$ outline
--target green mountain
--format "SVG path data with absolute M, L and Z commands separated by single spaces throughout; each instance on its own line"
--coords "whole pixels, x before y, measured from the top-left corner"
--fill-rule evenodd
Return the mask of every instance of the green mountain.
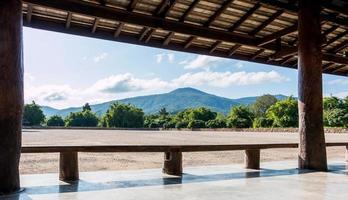
M 246 105 L 254 103 L 257 97 L 248 97 L 236 99 L 230 99 L 206 93 L 196 89 L 192 88 L 180 88 L 168 93 L 136 97 L 119 100 L 118 101 L 124 103 L 131 104 L 143 109 L 146 114 L 152 114 L 158 112 L 160 108 L 165 107 L 168 111 L 172 113 L 176 112 L 192 107 L 206 107 L 218 112 L 222 113 L 227 114 L 232 106 L 241 105 Z M 59 115 L 65 117 L 71 112 L 81 111 L 83 109 L 80 107 L 74 107 L 61 110 L 45 106 L 42 107 L 44 113 L 46 116 Z M 110 105 L 117 101 L 111 101 L 103 103 L 92 105 L 91 106 L 92 111 L 97 113 L 99 116 L 106 112 Z M 287 98 L 283 95 L 276 95 L 276 98 L 281 99 Z

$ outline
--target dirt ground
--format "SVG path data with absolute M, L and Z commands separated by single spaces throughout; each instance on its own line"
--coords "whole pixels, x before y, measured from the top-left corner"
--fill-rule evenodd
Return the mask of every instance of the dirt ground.
M 71 130 L 67 129 L 63 130 L 53 129 L 49 130 L 41 129 L 28 129 L 23 131 L 23 146 L 40 145 L 96 145 L 139 144 L 234 144 L 267 143 L 297 142 L 298 138 L 296 133 L 264 133 L 232 132 L 186 131 L 141 131 L 97 130 Z M 115 170 L 161 168 L 163 163 L 163 153 L 79 153 L 79 162 L 80 171 Z M 244 151 L 227 151 L 223 152 L 205 152 L 183 153 L 184 166 L 191 166 L 214 165 L 238 163 L 243 163 L 244 155 Z M 58 172 L 58 162 L 59 154 L 22 154 L 21 159 L 20 168 L 21 174 L 29 174 Z M 262 161 L 270 161 L 293 160 L 297 159 L 297 149 L 272 149 L 268 150 L 262 150 L 261 155 Z M 345 160 L 345 147 L 327 147 L 328 160 Z M 348 134 L 327 134 L 325 139 L 329 142 L 348 142 Z

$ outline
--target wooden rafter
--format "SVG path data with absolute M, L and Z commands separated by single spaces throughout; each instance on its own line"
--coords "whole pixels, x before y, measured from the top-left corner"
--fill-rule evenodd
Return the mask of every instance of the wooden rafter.
M 155 33 L 156 29 L 151 29 L 149 33 L 148 34 L 145 39 L 145 43 L 148 43 L 150 40 L 153 34 Z
M 295 47 L 290 47 L 284 48 L 272 55 L 272 59 L 276 59 L 283 58 L 289 56 L 291 56 L 297 54 L 298 48 L 297 46 L 293 46 Z
M 170 10 L 174 7 L 176 0 L 162 0 L 162 2 L 160 6 L 156 9 L 155 14 L 157 16 L 165 18 Z
M 324 44 L 323 43 L 322 47 L 325 47 L 331 44 L 340 39 L 348 34 L 348 30 L 345 31 L 339 34 L 335 37 L 334 37 L 329 40 Z
M 286 10 L 288 11 L 297 13 L 298 9 L 298 6 L 294 4 L 290 3 L 286 3 L 281 1 L 271 0 L 253 0 L 251 1 L 256 1 L 261 3 L 261 4 Z M 348 27 L 348 21 L 347 19 L 338 17 L 331 14 L 322 13 L 321 15 L 322 19 L 338 25 L 342 25 L 343 26 Z M 330 5 L 326 5 L 327 8 Z M 334 8 L 337 9 L 337 7 Z M 326 1 L 321 1 L 324 2 Z M 324 6 L 325 8 L 325 5 Z
M 345 41 L 340 44 L 329 50 L 329 52 L 334 53 L 340 52 L 341 51 L 347 48 L 348 48 L 348 40 Z
M 234 0 L 226 0 L 221 6 L 208 20 L 204 25 L 204 26 L 209 27 L 213 21 L 214 22 L 225 10 L 227 10 L 228 7 L 232 4 Z
M 131 0 L 127 8 L 127 10 L 131 12 L 132 11 L 135 9 L 136 5 L 137 4 L 139 0 Z
M 118 28 L 117 26 L 116 30 L 114 34 L 114 37 L 118 37 L 120 34 L 124 25 L 124 23 L 120 22 L 122 23 L 119 23 Z
M 284 10 L 279 10 L 275 13 L 265 21 L 262 24 L 256 28 L 251 32 L 248 34 L 253 36 L 255 35 L 271 23 L 277 18 L 284 13 Z
M 237 28 L 246 20 L 262 5 L 258 3 L 256 4 L 250 9 L 236 22 L 229 28 L 229 31 L 232 32 Z
M 170 32 L 167 36 L 163 43 L 164 47 L 165 46 L 169 44 L 171 40 L 174 35 L 174 32 Z
M 72 16 L 72 12 L 68 12 L 66 23 L 65 27 L 68 28 L 70 27 Z
M 147 27 L 144 27 L 142 31 L 140 38 L 139 36 L 139 41 L 142 41 L 143 39 L 151 29 Z
M 261 46 L 262 46 L 279 38 L 283 36 L 287 35 L 296 31 L 297 31 L 297 23 L 284 29 L 259 39 L 258 45 Z
M 32 16 L 33 8 L 32 4 L 28 4 L 27 12 L 26 17 L 27 22 L 30 23 Z
M 281 61 L 282 66 L 283 65 L 287 63 L 294 58 L 293 55 L 291 55 L 286 57 L 282 60 L 284 61 Z
M 186 43 L 184 47 L 184 49 L 188 48 L 194 41 L 196 38 L 197 37 L 191 36 Z
M 257 58 L 258 56 L 259 58 L 259 55 L 263 53 L 265 50 L 263 49 L 259 49 L 252 57 L 251 59 L 253 60 Z
M 98 26 L 99 20 L 99 18 L 95 18 L 95 20 L 93 24 L 92 31 L 92 33 L 96 33 L 95 32 Z
M 103 6 L 105 6 L 107 2 L 107 0 L 100 0 L 100 4 Z
M 241 46 L 240 44 L 237 44 L 233 46 L 229 51 L 228 56 L 232 56 Z
M 212 46 L 209 52 L 210 53 L 214 52 L 222 42 L 220 41 L 216 41 Z
M 199 0 L 194 0 L 193 2 L 184 13 L 180 18 L 179 21 L 182 22 L 183 22 L 190 13 L 195 7 L 199 2 Z

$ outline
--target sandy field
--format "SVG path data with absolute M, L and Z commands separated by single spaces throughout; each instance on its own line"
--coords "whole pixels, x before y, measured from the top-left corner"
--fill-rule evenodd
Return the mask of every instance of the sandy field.
M 124 145 L 129 144 L 173 144 L 177 145 L 182 144 L 235 144 L 268 143 L 297 142 L 299 136 L 295 133 L 262 133 L 240 132 L 189 131 L 136 131 L 114 130 L 91 130 L 49 129 L 23 129 L 23 146 L 40 145 L 116 145 L 120 144 Z M 161 168 L 163 163 L 163 153 L 79 153 L 79 165 L 80 171 L 115 170 Z M 244 151 L 225 151 L 223 152 L 206 152 L 184 153 L 183 156 L 184 166 L 191 166 L 214 165 L 237 163 L 243 163 L 244 155 Z M 58 173 L 58 160 L 59 154 L 22 154 L 21 159 L 20 168 L 21 174 L 54 173 Z M 270 161 L 293 160 L 297 159 L 297 149 L 272 149 L 268 150 L 262 150 L 261 155 L 262 161 Z M 344 160 L 345 156 L 345 147 L 330 147 L 327 149 L 328 159 Z M 326 135 L 326 142 L 348 142 L 348 134 L 335 134 L 331 133 Z

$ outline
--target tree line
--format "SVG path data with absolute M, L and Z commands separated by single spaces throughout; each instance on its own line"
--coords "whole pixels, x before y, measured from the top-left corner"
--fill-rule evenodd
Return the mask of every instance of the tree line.
M 185 109 L 176 113 L 169 113 L 166 108 L 162 108 L 155 114 L 145 115 L 142 109 L 138 108 L 133 105 L 116 102 L 111 105 L 105 114 L 99 117 L 92 111 L 90 106 L 87 102 L 80 112 L 72 112 L 66 118 L 56 115 L 46 118 L 39 105 L 34 102 L 25 105 L 24 109 L 23 124 L 30 126 L 39 126 L 37 125 L 50 126 L 81 127 L 105 127 L 128 128 L 229 128 L 247 128 L 278 127 L 298 127 L 298 101 L 292 97 L 282 100 L 278 100 L 273 96 L 269 94 L 258 97 L 255 103 L 247 106 L 243 105 L 233 106 L 227 115 L 221 113 L 215 112 L 208 108 L 202 107 Z M 328 127 L 348 127 L 348 97 L 342 99 L 332 96 L 323 98 L 324 120 L 324 125 Z

